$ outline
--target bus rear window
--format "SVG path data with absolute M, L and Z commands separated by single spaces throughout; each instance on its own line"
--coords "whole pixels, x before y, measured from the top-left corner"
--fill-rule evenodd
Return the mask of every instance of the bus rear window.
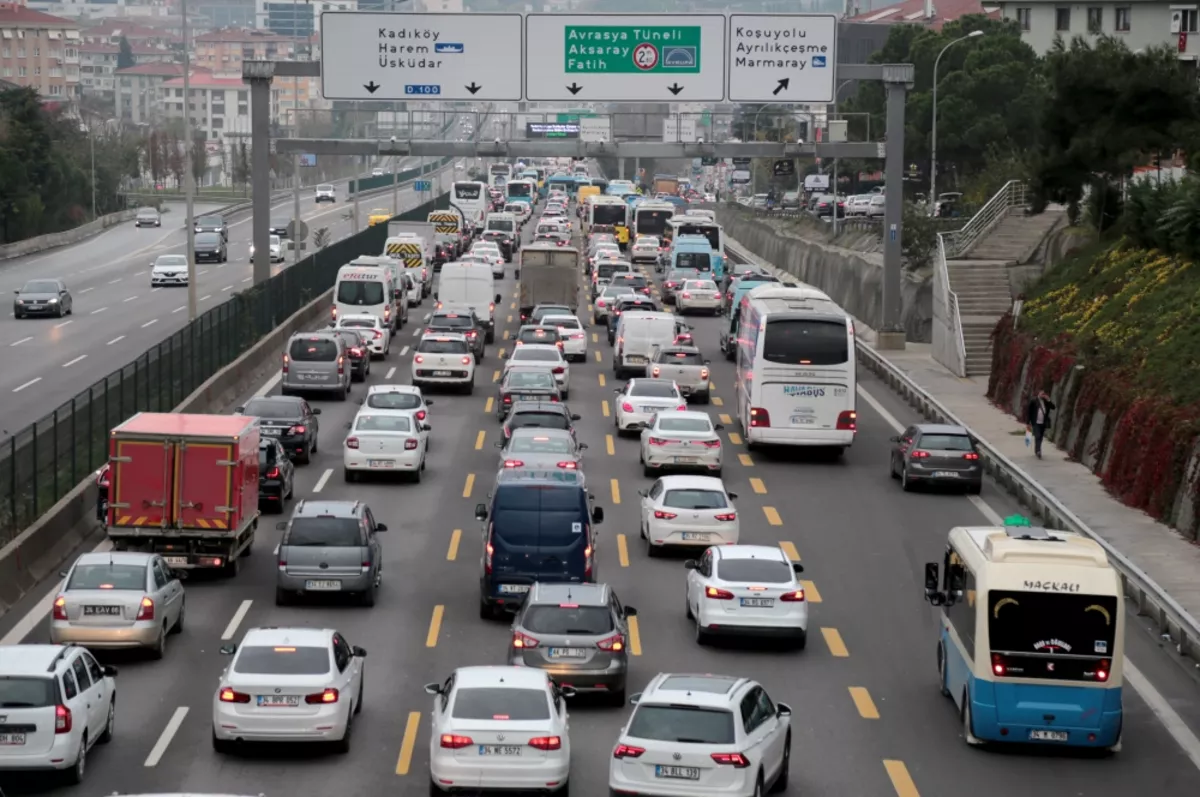
M 850 358 L 850 345 L 848 332 L 845 322 L 798 319 L 781 319 L 767 322 L 763 346 L 763 357 L 767 362 L 790 365 L 809 365 L 824 366 L 845 364 Z
M 700 272 L 709 272 L 711 268 L 710 256 L 708 253 L 692 252 L 679 252 L 676 257 L 675 265 L 680 268 L 687 268 L 694 269 Z
M 995 667 L 1002 666 L 1004 676 L 1064 680 L 1098 681 L 1097 671 L 1104 669 L 1103 662 L 1113 656 L 1118 607 L 1116 597 L 1079 594 L 991 590 L 988 594 L 987 612 L 990 644 Z

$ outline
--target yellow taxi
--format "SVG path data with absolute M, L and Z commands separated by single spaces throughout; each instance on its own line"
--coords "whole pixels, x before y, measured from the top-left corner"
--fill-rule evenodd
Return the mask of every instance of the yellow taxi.
M 368 219 L 368 226 L 373 226 L 380 223 L 385 223 L 391 219 L 393 215 L 390 209 L 384 208 L 371 209 Z

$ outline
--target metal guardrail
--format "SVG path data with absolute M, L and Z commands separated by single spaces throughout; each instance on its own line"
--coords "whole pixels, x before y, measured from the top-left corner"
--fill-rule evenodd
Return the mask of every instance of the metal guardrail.
M 948 259 L 958 258 L 968 253 L 975 243 L 994 227 L 1012 208 L 1024 206 L 1027 200 L 1027 186 L 1022 180 L 1011 180 L 1001 187 L 993 197 L 971 217 L 967 223 L 953 235 L 946 253 Z
M 1048 527 L 1074 532 L 1097 542 L 1104 550 L 1110 562 L 1121 576 L 1126 596 L 1136 604 L 1139 614 L 1150 618 L 1164 636 L 1169 637 L 1177 652 L 1200 666 L 1200 623 L 1136 565 L 1109 543 L 1094 532 L 1077 516 L 1013 462 L 980 438 L 978 445 L 984 468 L 997 482 L 1026 506 Z M 859 359 L 928 420 L 970 428 L 965 423 L 872 348 L 861 342 L 856 342 Z
M 946 238 L 956 234 L 952 232 L 937 234 L 938 245 L 934 260 L 935 281 L 934 286 L 934 318 L 935 324 L 934 357 L 943 365 L 960 378 L 966 377 L 966 356 L 965 343 L 957 294 L 950 285 L 948 268 Z M 937 340 L 936 327 L 939 297 L 945 314 L 944 320 L 953 348 L 949 351 Z

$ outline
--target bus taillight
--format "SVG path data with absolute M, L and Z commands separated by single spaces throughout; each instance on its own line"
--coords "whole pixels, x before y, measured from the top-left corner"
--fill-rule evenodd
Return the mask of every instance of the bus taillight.
M 1004 676 L 1006 673 L 1006 666 L 1002 658 L 999 654 L 992 654 L 992 667 L 993 673 L 997 676 Z
M 1096 672 L 1097 680 L 1103 682 L 1107 681 L 1111 667 L 1111 661 L 1106 659 L 1100 662 Z
M 765 409 L 757 407 L 750 407 L 750 426 L 754 428 L 771 427 L 769 412 Z
M 839 430 L 843 430 L 856 431 L 857 414 L 856 411 L 842 411 L 838 417 L 836 427 Z

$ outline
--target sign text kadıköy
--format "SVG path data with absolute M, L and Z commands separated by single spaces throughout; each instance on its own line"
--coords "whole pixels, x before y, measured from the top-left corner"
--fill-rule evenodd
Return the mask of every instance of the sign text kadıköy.
M 322 95 L 327 99 L 352 100 L 395 100 L 423 96 L 445 101 L 519 101 L 522 94 L 522 17 L 518 14 L 497 14 L 326 12 L 321 14 L 321 69 Z
M 836 57 L 837 21 L 833 14 L 730 14 L 729 19 L 729 36 L 727 47 L 728 100 L 733 102 L 826 103 L 833 101 Z
M 724 100 L 726 19 L 723 15 L 617 14 L 526 14 L 525 99 L 534 102 L 718 102 Z

